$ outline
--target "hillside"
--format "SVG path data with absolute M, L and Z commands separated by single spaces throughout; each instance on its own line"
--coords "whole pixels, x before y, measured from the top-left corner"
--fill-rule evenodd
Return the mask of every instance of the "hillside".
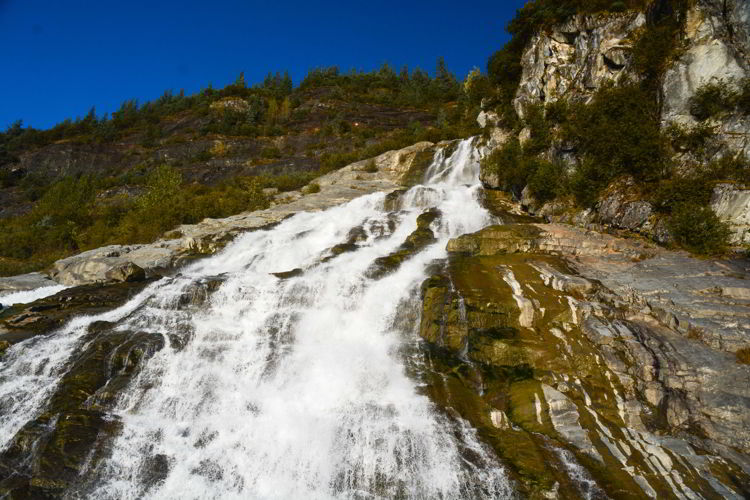
M 336 67 L 313 71 L 294 89 L 288 75 L 269 75 L 263 83 L 249 88 L 242 78 L 222 89 L 207 88 L 195 96 L 166 92 L 160 99 L 140 105 L 128 100 L 111 116 L 97 117 L 93 109 L 83 119 L 67 120 L 49 130 L 24 129 L 19 121 L 0 136 L 0 276 L 40 269 L 63 256 L 107 244 L 147 242 L 181 223 L 195 223 L 206 217 L 222 217 L 269 206 L 277 192 L 297 190 L 316 177 L 353 162 L 424 140 L 436 141 L 469 135 L 477 129 L 473 119 L 479 99 L 468 94 L 440 62 L 434 78 L 419 70 L 395 72 L 386 65 L 374 73 L 339 73 Z

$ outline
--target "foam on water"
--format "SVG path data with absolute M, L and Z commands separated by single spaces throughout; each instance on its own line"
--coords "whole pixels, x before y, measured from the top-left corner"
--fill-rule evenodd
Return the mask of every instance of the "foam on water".
M 68 287 L 62 285 L 40 287 L 32 290 L 20 291 L 0 296 L 0 303 L 4 306 L 9 306 L 21 304 L 26 304 L 44 298 L 51 296 L 68 288 Z

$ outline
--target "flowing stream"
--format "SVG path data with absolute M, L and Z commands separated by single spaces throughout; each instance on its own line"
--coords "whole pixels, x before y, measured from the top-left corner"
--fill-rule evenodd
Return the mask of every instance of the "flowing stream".
M 81 349 L 87 327 L 94 319 L 115 322 L 117 331 L 145 332 L 165 338 L 165 347 L 150 358 L 118 399 L 112 415 L 122 424 L 109 453 L 86 473 L 87 479 L 68 496 L 98 498 L 259 498 L 263 499 L 396 498 L 507 498 L 513 494 L 504 469 L 464 421 L 439 411 L 422 391 L 423 359 L 418 345 L 419 289 L 431 264 L 446 257 L 446 242 L 460 234 L 477 231 L 492 221 L 479 202 L 478 153 L 471 140 L 465 140 L 449 155 L 442 149 L 436 155 L 423 184 L 403 194 L 399 210 L 387 211 L 385 193 L 367 195 L 326 211 L 297 214 L 271 229 L 244 234 L 220 253 L 183 269 L 181 275 L 156 282 L 121 308 L 96 318 L 78 318 L 58 333 L 13 346 L 0 370 L 0 450 L 23 424 L 40 412 L 74 349 Z M 394 252 L 417 227 L 417 217 L 431 207 L 443 214 L 430 225 L 437 240 L 382 277 L 371 277 L 372 262 Z M 220 283 L 200 306 L 185 307 L 184 297 L 202 283 Z M 351 250 L 334 256 L 330 250 L 354 235 L 359 237 Z M 273 274 L 296 270 L 281 278 Z

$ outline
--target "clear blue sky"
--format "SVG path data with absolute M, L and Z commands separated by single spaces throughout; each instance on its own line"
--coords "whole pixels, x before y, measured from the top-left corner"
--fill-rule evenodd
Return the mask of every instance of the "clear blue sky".
M 433 72 L 437 58 L 443 56 L 449 69 L 462 78 L 476 65 L 484 71 L 488 56 L 506 42 L 505 26 L 525 0 L 425 1 L 349 1 L 151 0 L 0 0 L 0 45 L 2 49 L 0 87 L 0 129 L 19 119 L 36 128 L 46 128 L 68 117 L 84 116 L 93 105 L 99 114 L 116 110 L 124 99 L 137 98 L 141 103 L 159 97 L 167 88 L 191 94 L 210 84 L 222 88 L 244 70 L 247 83 L 257 83 L 270 71 L 289 70 L 296 85 L 312 67 L 338 65 L 343 71 L 352 68 L 372 70 L 387 62 L 398 70 L 403 64 Z

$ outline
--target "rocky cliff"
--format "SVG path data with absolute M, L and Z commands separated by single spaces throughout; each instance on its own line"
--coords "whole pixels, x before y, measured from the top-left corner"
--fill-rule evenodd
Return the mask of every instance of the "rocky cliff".
M 483 432 L 514 471 L 531 498 L 644 498 L 741 498 L 747 495 L 750 476 L 750 392 L 750 366 L 735 363 L 734 351 L 750 346 L 750 291 L 744 281 L 750 270 L 745 262 L 704 262 L 652 246 L 556 224 L 516 225 L 506 223 L 449 242 L 450 257 L 444 268 L 423 285 L 422 337 L 434 347 L 433 360 L 450 381 L 435 389 L 435 399 L 455 409 Z
M 691 4 L 682 20 L 676 48 L 666 59 L 662 74 L 658 77 L 657 102 L 663 131 L 711 131 L 710 147 L 696 144 L 675 147 L 672 154 L 678 170 L 685 172 L 696 171 L 696 166 L 722 157 L 749 156 L 750 117 L 744 112 L 733 110 L 699 121 L 691 112 L 691 103 L 698 92 L 707 85 L 723 83 L 734 89 L 750 76 L 750 47 L 748 36 L 749 3 L 745 1 L 729 2 L 714 0 L 700 0 Z M 656 17 L 673 8 L 669 2 L 653 2 L 647 11 L 572 17 L 569 21 L 542 31 L 532 38 L 522 55 L 523 73 L 513 105 L 521 119 L 534 106 L 549 106 L 559 102 L 590 102 L 601 88 L 643 83 L 644 75 L 638 71 L 635 51 L 640 39 Z M 620 179 L 601 195 L 595 210 L 573 212 L 553 203 L 545 206 L 528 195 L 521 201 L 537 214 L 572 223 L 585 224 L 595 223 L 642 233 L 662 243 L 671 241 L 666 225 L 666 218 L 655 212 L 653 203 L 644 197 L 641 189 L 632 189 L 632 182 Z M 716 185 L 711 206 L 731 227 L 733 243 L 740 245 L 750 242 L 746 221 L 750 213 L 747 185 L 736 183 Z M 569 143 L 557 142 L 545 153 L 548 158 L 562 161 L 572 169 L 582 160 Z M 520 131 L 490 130 L 490 148 L 500 146 L 511 137 L 517 136 L 523 145 L 533 133 L 527 124 Z M 490 110 L 480 114 L 479 124 L 490 129 L 499 123 L 499 117 Z M 490 187 L 500 187 L 493 173 L 483 172 L 483 180 Z

